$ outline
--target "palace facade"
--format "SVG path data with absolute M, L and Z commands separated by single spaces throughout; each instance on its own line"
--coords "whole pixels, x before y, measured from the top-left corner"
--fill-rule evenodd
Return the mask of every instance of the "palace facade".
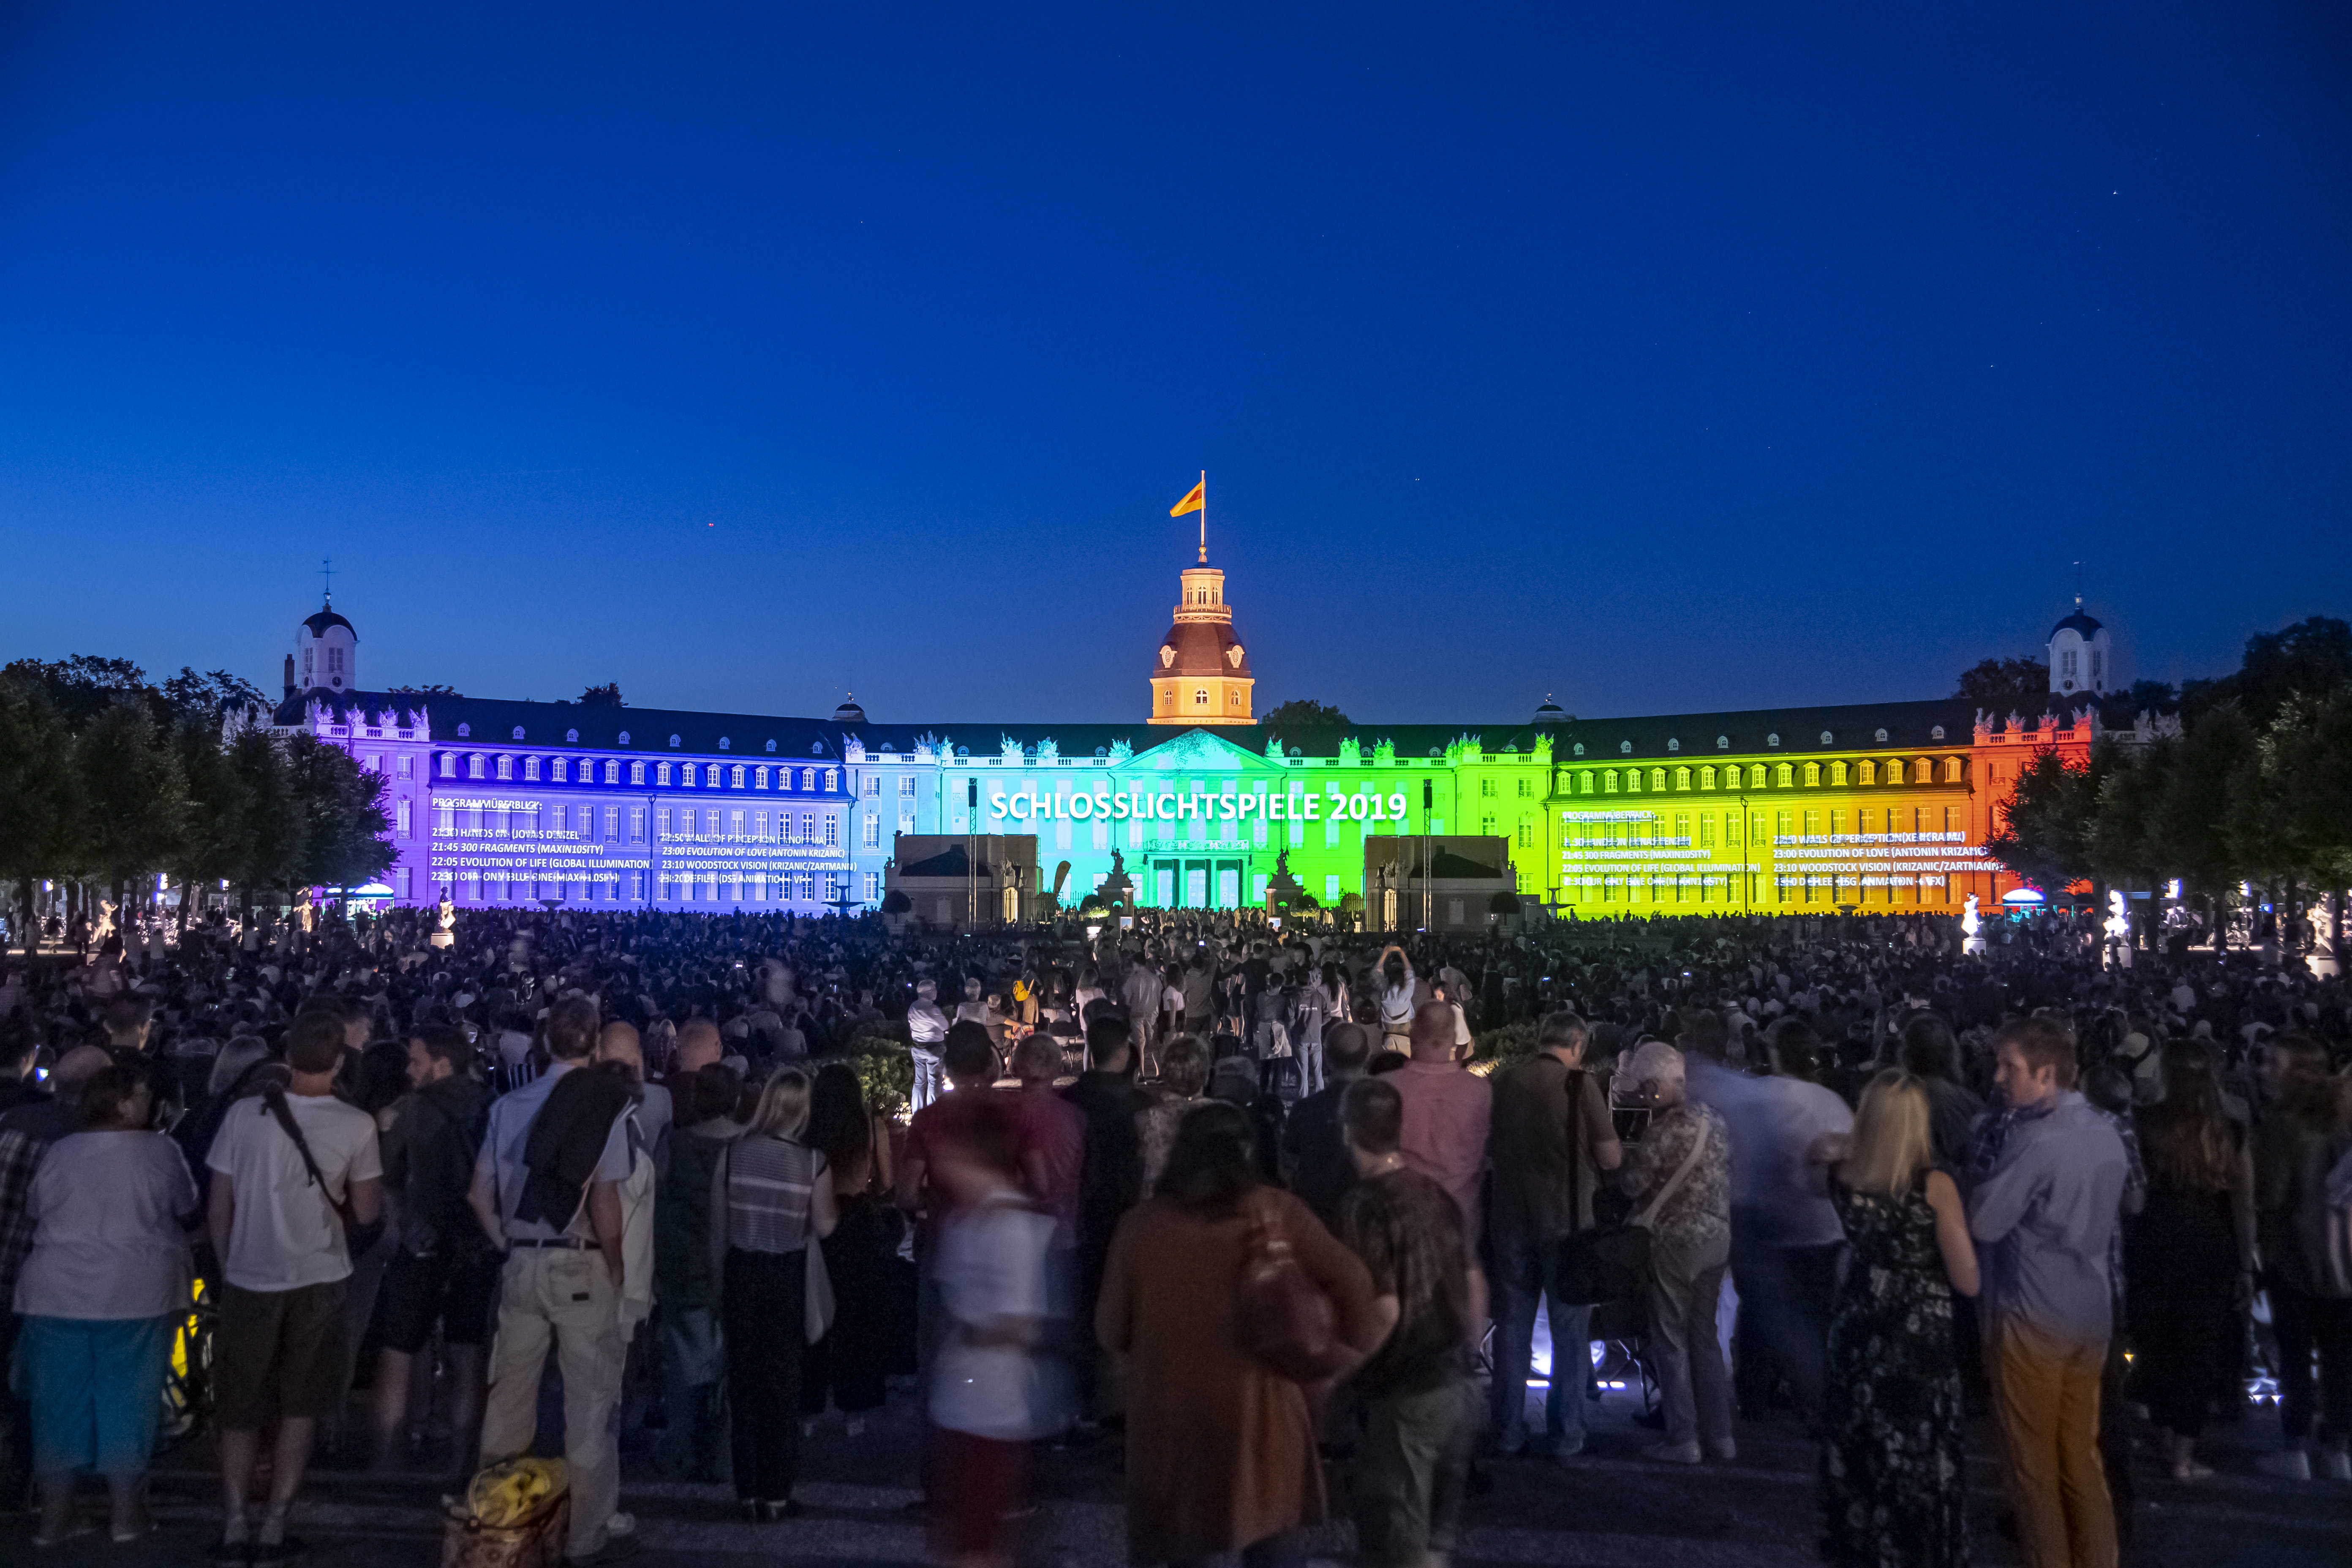
M 2087 755 L 2111 664 L 2106 631 L 2078 610 L 2053 629 L 2053 713 L 1995 719 L 1947 700 L 1581 720 L 1547 702 L 1525 721 L 1430 725 L 1361 723 L 1326 737 L 1277 736 L 1255 721 L 1252 676 L 1218 570 L 1184 568 L 1174 625 L 1152 655 L 1146 714 L 1099 724 L 877 723 L 852 703 L 822 719 L 467 698 L 431 689 L 361 687 L 355 628 L 329 605 L 299 626 L 275 726 L 311 731 L 386 777 L 394 863 L 386 879 L 394 902 L 520 905 L 814 914 L 877 909 L 899 869 L 898 841 L 919 839 L 925 873 L 960 863 L 971 896 L 916 912 L 951 925 L 1028 917 L 1056 889 L 1065 906 L 1123 875 L 1140 907 L 1229 909 L 1264 904 L 1284 873 L 1326 908 L 1356 895 L 1374 924 L 1483 924 L 1476 900 L 1413 890 L 1412 865 L 1468 889 L 1477 869 L 1565 917 L 1958 907 L 1972 893 L 1991 908 L 2019 886 L 1983 850 L 2000 803 L 2037 751 Z M 1447 842 L 1415 859 L 1395 838 Z M 971 840 L 962 862 L 938 847 L 940 837 Z

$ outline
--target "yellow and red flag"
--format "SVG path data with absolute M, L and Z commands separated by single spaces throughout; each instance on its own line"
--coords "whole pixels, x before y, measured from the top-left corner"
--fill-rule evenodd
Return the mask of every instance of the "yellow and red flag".
M 1170 516 L 1174 517 L 1205 510 L 1205 479 L 1204 477 L 1171 510 Z

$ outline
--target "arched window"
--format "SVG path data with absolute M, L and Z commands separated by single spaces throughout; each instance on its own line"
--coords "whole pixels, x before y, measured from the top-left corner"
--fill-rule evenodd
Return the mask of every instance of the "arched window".
M 1804 783 L 1808 787 L 1818 786 L 1821 782 L 1821 764 L 1814 762 L 1810 762 L 1804 764 Z
M 1783 762 L 1776 766 L 1776 782 L 1779 787 L 1791 787 L 1794 783 L 1793 765 Z
M 486 775 L 486 758 L 481 753 L 471 753 L 468 758 L 468 776 L 474 779 L 483 779 Z
M 838 769 L 826 769 L 823 784 L 826 792 L 831 793 L 838 790 Z
M 1194 703 L 1196 707 L 1206 708 L 1209 703 L 1209 690 L 1204 688 L 1195 689 L 1194 695 Z

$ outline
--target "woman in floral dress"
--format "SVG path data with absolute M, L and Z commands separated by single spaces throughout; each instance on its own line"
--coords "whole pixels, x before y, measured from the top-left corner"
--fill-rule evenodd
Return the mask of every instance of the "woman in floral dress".
M 1837 1568 L 1961 1568 L 1968 1563 L 1962 1398 L 1953 1336 L 1952 1293 L 1976 1294 L 1979 1270 L 1958 1190 L 1948 1173 L 1931 1168 L 1931 1104 L 1921 1080 L 1898 1069 L 1880 1073 L 1863 1096 L 1849 1152 L 1832 1184 L 1850 1247 L 1829 1330 L 1821 1489 L 1825 1516 L 1824 1557 Z

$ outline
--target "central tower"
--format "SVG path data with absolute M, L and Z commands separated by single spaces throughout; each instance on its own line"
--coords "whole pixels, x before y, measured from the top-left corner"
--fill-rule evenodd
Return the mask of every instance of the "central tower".
M 1205 563 L 1205 548 L 1202 563 L 1184 569 L 1172 625 L 1158 649 L 1150 677 L 1153 698 L 1150 722 L 1156 726 L 1245 726 L 1255 722 L 1252 711 L 1253 673 L 1232 626 L 1232 612 L 1223 600 L 1224 573 Z

